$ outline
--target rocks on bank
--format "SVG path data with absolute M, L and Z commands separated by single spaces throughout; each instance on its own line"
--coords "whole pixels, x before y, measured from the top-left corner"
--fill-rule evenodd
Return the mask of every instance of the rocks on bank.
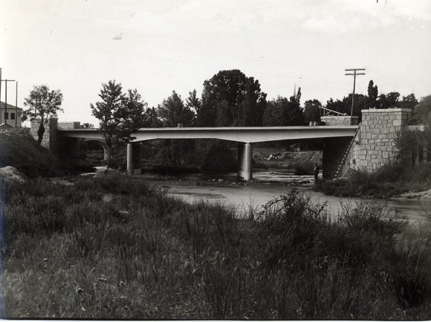
M 12 166 L 5 166 L 7 167 L 0 168 L 0 179 L 8 183 L 15 182 L 23 183 L 26 181 L 27 177 L 22 173 Z

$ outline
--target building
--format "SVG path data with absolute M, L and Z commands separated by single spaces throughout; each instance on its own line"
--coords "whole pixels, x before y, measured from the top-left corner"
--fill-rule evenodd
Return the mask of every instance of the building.
M 5 126 L 6 124 L 12 127 L 21 127 L 22 125 L 22 119 L 23 109 L 18 107 L 16 107 L 13 105 L 7 104 L 7 108 L 6 109 L 6 104 L 4 102 L 0 102 L 0 126 Z

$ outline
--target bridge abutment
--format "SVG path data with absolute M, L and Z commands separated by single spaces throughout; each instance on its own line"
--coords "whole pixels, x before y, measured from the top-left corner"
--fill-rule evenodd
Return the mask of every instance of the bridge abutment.
M 404 147 L 401 152 L 397 147 L 397 142 L 402 134 L 408 132 L 408 123 L 411 110 L 403 108 L 395 108 L 391 109 L 374 109 L 362 110 L 362 122 L 357 132 L 340 165 L 340 171 L 337 176 L 342 176 L 350 169 L 372 172 L 385 165 L 398 161 L 407 166 L 415 162 L 411 161 L 415 156 L 417 142 L 408 147 Z
M 244 180 L 248 181 L 252 180 L 252 145 L 251 143 L 247 143 L 239 142 L 238 145 L 238 176 L 242 177 Z

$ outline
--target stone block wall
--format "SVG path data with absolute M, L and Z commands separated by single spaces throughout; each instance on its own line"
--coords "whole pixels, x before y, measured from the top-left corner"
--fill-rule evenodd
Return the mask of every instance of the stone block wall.
M 358 125 L 358 120 L 360 119 L 356 116 L 323 116 L 322 115 L 321 120 L 325 125 L 330 126 L 343 126 Z
M 45 125 L 45 131 L 42 140 L 41 145 L 46 148 L 52 153 L 57 153 L 58 142 L 57 137 L 58 123 L 58 119 L 56 118 L 50 118 L 46 124 Z M 36 139 L 34 140 L 38 140 L 38 134 L 39 124 L 41 124 L 37 121 L 32 121 L 31 123 L 31 127 L 30 134 Z
M 355 156 L 355 163 L 361 168 L 371 171 L 375 170 L 384 165 L 394 161 L 396 156 L 396 152 L 394 140 L 398 132 L 407 129 L 411 109 L 370 109 L 368 110 L 362 110 L 362 121 L 359 138 L 359 145 L 354 147 L 353 153 Z

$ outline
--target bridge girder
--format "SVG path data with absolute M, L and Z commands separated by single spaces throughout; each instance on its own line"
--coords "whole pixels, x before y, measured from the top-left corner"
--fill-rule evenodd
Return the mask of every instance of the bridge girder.
M 132 134 L 134 138 L 132 142 L 136 142 L 160 139 L 216 139 L 247 143 L 267 142 L 272 141 L 288 140 L 309 139 L 345 137 L 353 137 L 358 126 L 294 126 L 290 127 L 230 127 L 208 128 L 143 128 Z M 96 129 L 80 129 L 76 130 L 58 130 L 60 137 L 70 137 L 92 139 L 103 139 L 102 134 Z

